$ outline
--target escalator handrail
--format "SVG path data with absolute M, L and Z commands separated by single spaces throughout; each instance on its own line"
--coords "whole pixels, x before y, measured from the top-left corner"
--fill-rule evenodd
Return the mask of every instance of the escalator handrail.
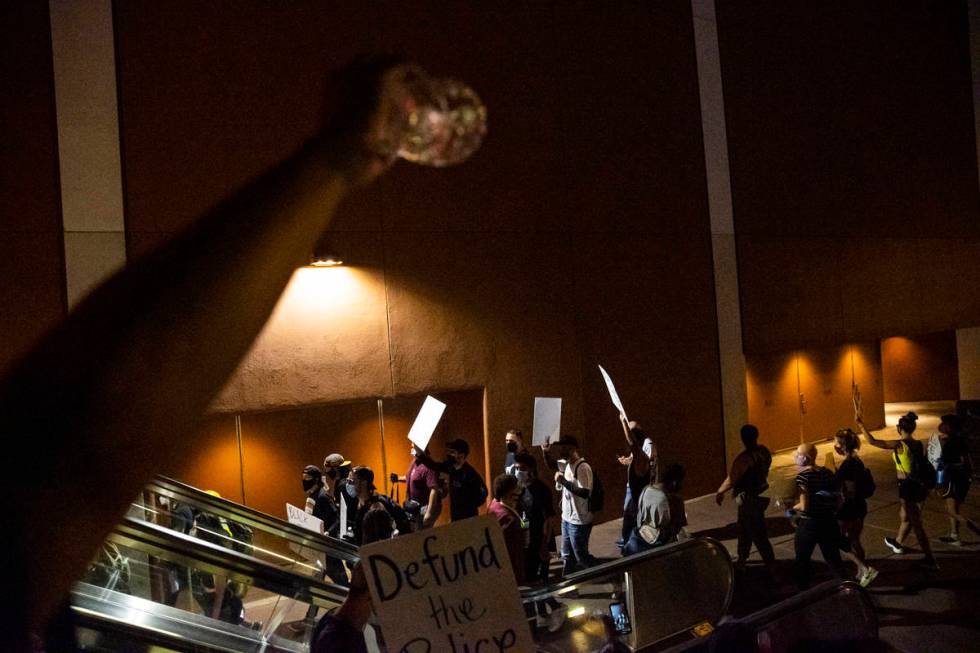
M 107 539 L 119 544 L 186 566 L 200 568 L 203 562 L 203 571 L 225 573 L 232 579 L 248 582 L 258 580 L 256 584 L 282 592 L 292 590 L 291 598 L 300 597 L 305 591 L 311 599 L 320 599 L 324 604 L 342 602 L 346 597 L 348 589 L 313 577 L 300 574 L 277 567 L 261 559 L 154 524 L 125 516 L 122 521 L 111 531 Z
M 281 533 L 285 539 L 307 547 L 319 549 L 325 553 L 331 553 L 336 557 L 355 562 L 359 560 L 358 547 L 352 543 L 327 535 L 322 535 L 301 527 L 279 518 L 227 499 L 216 497 L 190 485 L 158 474 L 145 488 L 179 500 L 181 496 L 188 496 L 196 503 L 205 505 L 214 513 L 251 526 L 256 526 L 263 530 Z
M 714 550 L 727 561 L 729 579 L 727 595 L 724 602 L 723 613 L 727 611 L 733 596 L 734 588 L 734 566 L 729 553 L 721 541 L 708 537 L 694 537 L 647 551 L 609 561 L 574 573 L 554 583 L 539 587 L 525 588 L 521 590 L 522 601 L 526 602 L 539 599 L 568 587 L 593 580 L 620 571 L 625 571 L 629 568 L 652 559 L 670 556 L 686 549 L 705 546 Z
M 731 622 L 746 625 L 756 633 L 782 618 L 817 602 L 846 590 L 857 593 L 871 618 L 870 625 L 876 638 L 879 630 L 878 617 L 868 591 L 853 580 L 831 580 L 808 589 L 782 601 L 735 620 Z M 667 649 L 662 653 L 680 653 L 701 649 L 705 643 L 705 639 L 694 639 Z
M 853 580 L 830 580 L 808 589 L 780 602 L 739 619 L 740 622 L 757 629 L 775 621 L 789 614 L 825 598 L 848 591 L 857 593 L 872 619 L 873 632 L 878 633 L 878 625 L 877 614 L 870 596 L 866 590 Z

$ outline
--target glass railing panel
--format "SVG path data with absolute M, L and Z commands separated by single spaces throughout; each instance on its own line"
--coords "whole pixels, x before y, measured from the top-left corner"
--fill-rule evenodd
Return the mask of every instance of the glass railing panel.
M 311 532 L 282 520 L 230 501 L 212 496 L 195 488 L 163 477 L 157 477 L 131 506 L 128 516 L 217 543 L 250 555 L 278 567 L 309 576 L 322 578 L 329 559 L 334 561 L 333 567 L 338 567 L 337 560 L 352 564 L 358 560 L 357 547 L 350 543 Z
M 596 650 L 607 639 L 600 617 L 607 616 L 630 627 L 621 639 L 635 650 L 643 649 L 704 623 L 716 624 L 726 612 L 732 597 L 734 577 L 730 556 L 721 544 L 708 538 L 697 538 L 601 565 L 572 575 L 543 589 L 524 591 L 523 596 L 527 614 L 545 614 L 559 606 L 569 615 L 563 627 L 553 634 L 545 628 L 535 628 L 535 642 L 544 651 Z
M 117 639 L 120 628 L 136 628 L 151 641 L 198 641 L 206 650 L 224 641 L 216 650 L 262 650 L 307 651 L 315 618 L 341 603 L 347 589 L 270 564 L 246 552 L 127 517 L 111 534 L 83 578 L 75 585 L 72 595 L 73 609 L 86 630 L 78 635 L 94 642 L 87 650 L 115 650 L 108 643 Z

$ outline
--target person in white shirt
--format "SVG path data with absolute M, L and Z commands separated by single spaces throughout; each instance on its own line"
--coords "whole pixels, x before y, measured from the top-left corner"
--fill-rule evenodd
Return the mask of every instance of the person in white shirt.
M 570 435 L 562 435 L 558 441 L 552 444 L 547 442 L 542 447 L 546 460 L 552 467 L 557 469 L 555 476 L 556 490 L 561 491 L 562 546 L 561 555 L 564 562 L 564 576 L 594 564 L 588 548 L 594 517 L 589 508 L 589 500 L 593 485 L 593 472 L 591 467 L 578 452 L 578 441 Z M 552 458 L 552 452 L 557 459 Z

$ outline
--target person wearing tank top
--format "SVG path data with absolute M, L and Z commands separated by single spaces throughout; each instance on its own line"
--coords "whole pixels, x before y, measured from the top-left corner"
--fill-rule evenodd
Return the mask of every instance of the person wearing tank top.
M 910 531 L 914 532 L 925 557 L 916 566 L 928 571 L 938 571 L 938 566 L 922 521 L 922 504 L 926 498 L 926 491 L 918 481 L 910 478 L 912 449 L 917 448 L 921 453 L 923 444 L 913 437 L 918 417 L 913 411 L 900 418 L 896 427 L 900 440 L 879 440 L 868 430 L 860 416 L 857 422 L 870 445 L 893 452 L 896 465 L 896 472 L 899 482 L 899 511 L 900 523 L 895 537 L 885 537 L 884 542 L 894 553 L 905 554 L 904 542 Z

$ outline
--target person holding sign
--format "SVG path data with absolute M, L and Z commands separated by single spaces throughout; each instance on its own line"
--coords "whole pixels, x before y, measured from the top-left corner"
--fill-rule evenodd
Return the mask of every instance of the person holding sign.
M 349 592 L 341 605 L 334 611 L 327 614 L 317 623 L 312 636 L 310 649 L 311 653 L 368 653 L 364 633 L 364 629 L 372 613 L 371 599 L 364 573 L 359 563 L 353 570 Z
M 470 450 L 468 443 L 464 440 L 458 438 L 446 444 L 446 461 L 439 463 L 424 453 L 418 455 L 416 459 L 429 468 L 448 475 L 449 483 L 450 515 L 453 522 L 476 516 L 490 494 L 481 475 L 466 461 Z
M 562 435 L 556 443 L 552 444 L 547 441 L 541 446 L 549 465 L 557 469 L 555 476 L 556 488 L 561 488 L 562 530 L 562 548 L 561 555 L 564 562 L 563 574 L 567 575 L 579 569 L 584 569 L 594 562 L 589 550 L 589 541 L 593 524 L 594 516 L 590 509 L 590 498 L 593 487 L 593 472 L 591 467 L 579 453 L 577 439 L 569 435 Z M 551 459 L 553 448 L 558 460 Z
M 414 529 L 419 530 L 433 527 L 442 509 L 442 497 L 438 472 L 424 464 L 418 457 L 420 453 L 427 456 L 429 452 L 419 449 L 414 443 L 411 449 L 412 461 L 406 475 L 406 492 L 405 509 L 414 522 Z
M 638 503 L 640 495 L 651 482 L 658 480 L 657 451 L 656 446 L 652 439 L 648 437 L 636 421 L 628 421 L 621 413 L 620 420 L 630 452 L 628 456 L 619 457 L 619 461 L 627 467 L 627 484 L 624 502 L 624 514 L 622 524 L 620 545 L 621 550 L 629 540 L 637 524 Z

